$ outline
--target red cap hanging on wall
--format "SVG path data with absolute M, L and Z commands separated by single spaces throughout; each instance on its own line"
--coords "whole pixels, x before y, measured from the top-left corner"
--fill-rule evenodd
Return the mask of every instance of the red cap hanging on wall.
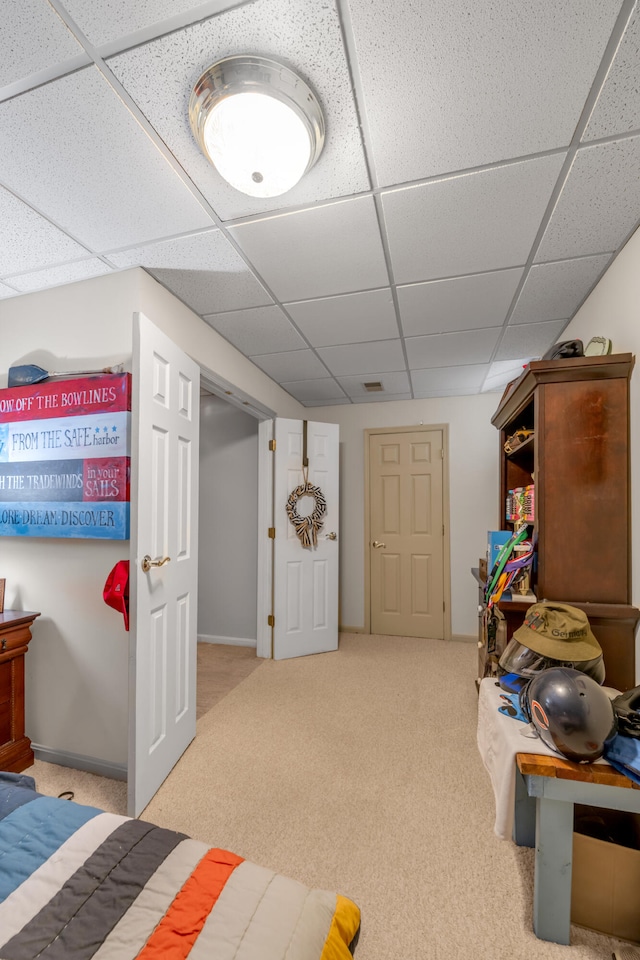
M 107 577 L 103 591 L 103 597 L 106 604 L 122 613 L 124 620 L 125 630 L 129 630 L 129 560 L 122 560 L 117 562 Z

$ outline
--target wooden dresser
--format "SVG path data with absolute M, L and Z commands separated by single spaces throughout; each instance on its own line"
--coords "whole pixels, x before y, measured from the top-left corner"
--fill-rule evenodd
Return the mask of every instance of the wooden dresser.
M 35 612 L 9 610 L 0 614 L 0 771 L 19 772 L 32 765 L 34 758 L 30 740 L 25 734 L 24 707 L 24 659 L 31 637 L 31 625 L 39 613 Z
M 631 605 L 630 379 L 635 357 L 627 353 L 564 360 L 532 361 L 502 399 L 491 421 L 499 431 L 500 511 L 502 529 L 511 530 L 514 522 L 505 518 L 506 495 L 514 488 L 535 488 L 535 522 L 529 527 L 536 544 L 537 565 L 532 576 L 532 589 L 538 600 L 557 600 L 583 609 L 603 650 L 607 685 L 626 691 L 635 685 L 635 633 L 640 617 L 640 610 Z M 507 621 L 506 642 L 524 618 L 529 604 L 519 600 L 499 605 Z M 505 451 L 505 442 L 523 427 L 532 432 L 516 449 Z

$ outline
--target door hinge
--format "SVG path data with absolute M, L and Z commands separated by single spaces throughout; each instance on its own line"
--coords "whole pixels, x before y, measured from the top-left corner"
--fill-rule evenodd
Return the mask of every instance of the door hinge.
M 443 612 L 446 612 L 446 603 L 443 599 Z
M 276 535 L 276 532 L 275 527 L 269 527 L 268 530 L 268 538 L 273 539 L 275 539 Z
M 268 626 L 273 627 L 275 627 L 275 618 L 273 614 L 269 614 L 271 615 L 268 615 Z
M 440 451 L 440 458 L 444 460 L 445 452 L 444 453 L 444 448 L 441 448 Z
M 268 448 L 273 453 L 276 449 L 276 441 L 277 440 L 273 439 L 269 441 Z
M 445 535 L 445 526 L 443 523 L 442 528 L 442 532 L 443 538 Z

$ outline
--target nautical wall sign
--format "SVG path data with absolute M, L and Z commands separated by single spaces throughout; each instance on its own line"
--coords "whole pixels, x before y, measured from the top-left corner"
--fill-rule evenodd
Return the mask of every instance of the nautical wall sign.
M 126 373 L 58 380 L 0 390 L 0 535 L 16 536 L 115 539 L 129 539 L 131 375 Z

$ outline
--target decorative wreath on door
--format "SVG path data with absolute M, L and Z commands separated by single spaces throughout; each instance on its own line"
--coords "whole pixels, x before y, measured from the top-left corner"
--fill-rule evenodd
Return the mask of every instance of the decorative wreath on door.
M 287 514 L 303 547 L 317 546 L 317 532 L 322 528 L 327 508 L 325 498 L 320 488 L 310 483 L 305 475 L 304 482 L 293 490 L 289 495 L 286 507 Z M 312 496 L 315 500 L 315 507 L 311 514 L 304 516 L 299 515 L 297 511 L 298 499 L 303 496 Z

